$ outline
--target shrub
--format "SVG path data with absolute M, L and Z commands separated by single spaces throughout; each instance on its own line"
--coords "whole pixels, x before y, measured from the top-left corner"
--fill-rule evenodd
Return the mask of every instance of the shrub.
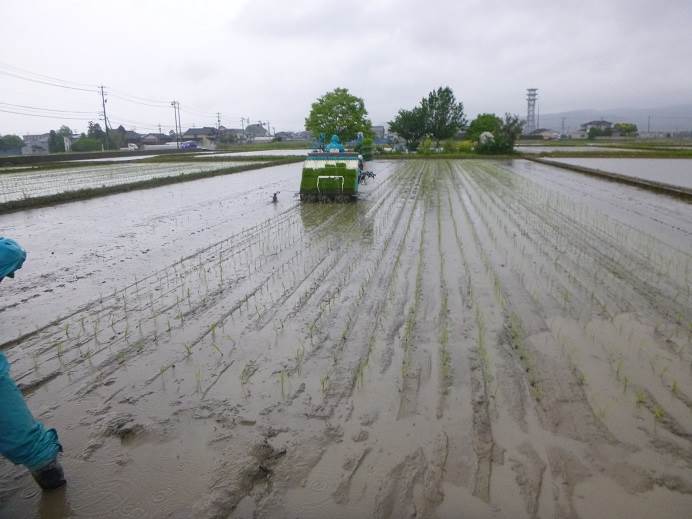
M 102 148 L 102 142 L 96 139 L 86 137 L 82 137 L 76 141 L 72 144 L 72 151 L 80 152 L 93 151 L 100 151 Z
M 452 139 L 448 139 L 444 141 L 443 140 L 442 146 L 444 153 L 453 153 L 457 152 L 459 148 L 456 142 Z
M 428 155 L 431 153 L 433 145 L 432 138 L 431 140 L 430 136 L 425 136 L 421 141 L 418 147 L 418 151 L 419 153 L 424 155 Z

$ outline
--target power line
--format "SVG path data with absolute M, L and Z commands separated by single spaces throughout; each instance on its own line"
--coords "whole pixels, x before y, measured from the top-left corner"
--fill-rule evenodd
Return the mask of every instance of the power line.
M 0 74 L 8 75 L 9 76 L 28 81 L 57 87 L 65 89 L 94 93 L 98 91 L 95 89 L 89 89 L 77 87 L 62 85 L 55 83 L 47 81 L 25 77 L 20 75 L 5 71 L 0 70 Z
M 91 114 L 94 112 L 88 111 L 64 110 L 47 108 L 43 108 L 26 105 L 22 105 L 3 102 L 0 102 L 0 105 L 8 106 L 18 108 L 47 111 L 50 112 L 55 112 L 77 114 Z
M 110 96 L 124 101 L 145 106 L 157 108 L 165 108 L 169 103 L 159 104 L 153 104 L 159 102 L 149 102 L 143 101 L 138 98 L 123 95 L 119 94 L 114 94 L 111 90 Z
M 56 82 L 61 83 L 70 84 L 85 87 L 91 87 L 96 86 L 91 84 L 72 81 L 70 80 L 66 80 L 52 76 L 36 73 L 23 68 L 14 66 L 0 61 L 0 67 L 8 68 L 12 70 L 17 71 L 22 74 L 31 76 L 35 76 L 42 79 Z
M 0 112 L 21 115 L 36 117 L 48 118 L 55 119 L 65 119 L 86 121 L 90 121 L 95 118 L 74 117 L 59 115 L 58 114 L 54 115 L 47 115 L 31 113 L 27 113 L 0 109 Z
M 62 79 L 43 74 L 39 74 L 19 67 L 0 62 L 0 67 L 13 70 L 11 71 L 0 69 L 0 74 L 30 82 L 70 90 L 101 94 L 102 101 L 104 124 L 108 130 L 108 119 L 106 115 L 104 85 L 99 86 Z M 170 102 L 151 99 L 134 95 L 115 89 L 109 89 L 108 95 L 113 98 L 131 103 L 154 108 L 166 108 L 170 106 Z M 29 105 L 16 105 L 9 103 L 0 103 L 0 105 L 27 110 L 38 110 L 50 112 L 69 114 L 84 114 L 93 113 L 88 111 L 66 110 L 34 107 Z M 219 126 L 217 113 L 211 113 L 186 105 L 185 112 L 203 118 L 208 121 L 213 121 Z M 176 101 L 173 106 L 176 114 L 176 130 L 178 134 L 182 132 L 180 103 Z M 58 116 L 27 113 L 8 110 L 0 110 L 5 113 L 58 119 Z M 66 116 L 61 116 L 66 119 L 81 120 L 91 120 L 84 118 Z M 241 126 L 244 126 L 244 118 L 240 117 Z M 231 120 L 239 120 L 236 118 L 227 118 Z
M 109 119 L 112 121 L 117 121 L 123 123 L 146 127 L 153 129 L 157 127 L 159 123 L 155 124 L 148 122 L 139 121 L 131 120 L 126 118 L 122 118 L 112 113 Z M 169 125 L 161 125 L 162 127 L 167 128 L 174 128 Z

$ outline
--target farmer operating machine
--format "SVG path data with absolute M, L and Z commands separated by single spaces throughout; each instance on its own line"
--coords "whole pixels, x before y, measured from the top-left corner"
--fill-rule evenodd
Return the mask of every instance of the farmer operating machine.
M 350 201 L 356 199 L 359 185 L 365 182 L 367 178 L 373 178 L 374 174 L 363 170 L 363 158 L 358 153 L 345 151 L 337 136 L 333 135 L 330 142 L 322 151 L 310 153 L 306 158 L 303 169 L 300 190 L 300 200 L 305 201 Z

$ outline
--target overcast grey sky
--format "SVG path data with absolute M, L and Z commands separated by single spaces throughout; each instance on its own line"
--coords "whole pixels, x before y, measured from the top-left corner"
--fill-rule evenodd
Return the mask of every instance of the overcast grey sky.
M 35 133 L 58 127 L 63 122 L 80 131 L 87 126 L 85 120 L 35 117 L 5 113 L 9 111 L 43 114 L 50 113 L 11 105 L 78 111 L 64 116 L 95 119 L 101 103 L 98 94 L 25 81 L 5 73 L 38 78 L 27 71 L 74 82 L 69 85 L 90 90 L 103 83 L 109 92 L 164 102 L 176 99 L 181 103 L 183 127 L 216 123 L 212 113 L 221 112 L 224 126 L 239 127 L 241 116 L 270 122 L 278 130 L 300 130 L 313 99 L 339 85 L 364 99 L 374 124 L 388 122 L 400 107 L 413 107 L 430 89 L 449 84 L 470 115 L 485 111 L 525 113 L 525 88 L 538 87 L 541 113 L 587 108 L 650 107 L 692 103 L 692 1 L 592 1 L 564 2 L 533 0 L 529 2 L 376 0 L 344 2 L 290 0 L 162 1 L 60 1 L 0 0 L 0 122 L 0 133 Z M 112 124 L 147 132 L 161 123 L 166 131 L 174 125 L 170 106 L 146 106 L 110 96 L 107 107 Z

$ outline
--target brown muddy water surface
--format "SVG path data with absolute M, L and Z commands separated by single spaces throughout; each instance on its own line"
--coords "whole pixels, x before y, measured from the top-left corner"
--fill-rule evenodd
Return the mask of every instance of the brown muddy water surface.
M 301 165 L 288 165 L 0 216 L 0 234 L 18 238 L 29 251 L 29 260 L 15 279 L 2 282 L 2 346 L 34 412 L 61 432 L 68 488 L 42 497 L 25 471 L 0 459 L 0 517 L 299 517 L 303 518 L 400 517 L 689 517 L 692 510 L 692 211 L 689 203 L 529 161 L 413 160 L 373 163 L 377 176 L 356 204 L 298 204 L 293 197 Z M 281 191 L 278 206 L 268 203 L 273 191 Z

